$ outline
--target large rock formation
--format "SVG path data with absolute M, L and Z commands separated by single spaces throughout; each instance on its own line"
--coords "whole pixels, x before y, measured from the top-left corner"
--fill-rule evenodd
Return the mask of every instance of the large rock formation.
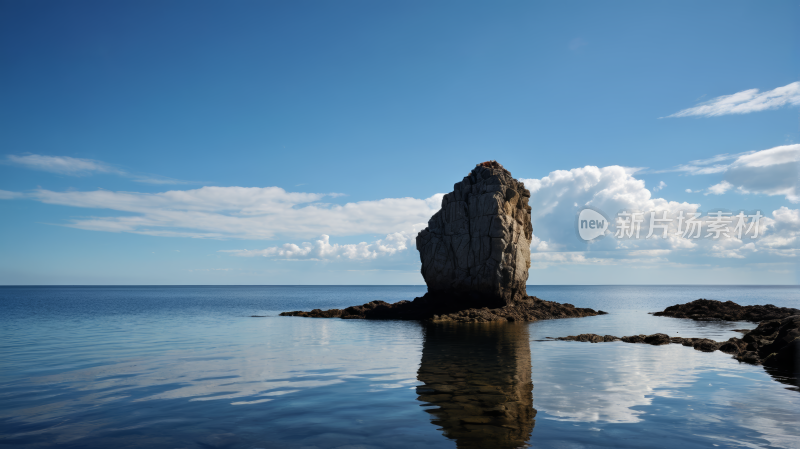
M 528 203 L 530 192 L 495 160 L 479 164 L 462 181 L 455 184 L 453 192 L 444 196 L 441 210 L 430 219 L 427 227 L 418 234 L 416 242 L 422 264 L 422 272 L 430 295 L 456 297 L 467 307 L 483 307 L 498 308 L 513 304 L 527 297 L 526 286 L 530 264 L 530 245 L 532 236 L 531 209 Z
M 358 319 L 394 319 L 474 322 L 533 321 L 545 319 L 594 316 L 605 312 L 546 301 L 527 295 L 526 286 L 530 264 L 530 244 L 532 236 L 531 209 L 528 203 L 530 192 L 495 160 L 479 164 L 443 198 L 442 207 L 429 221 L 428 226 L 416 238 L 422 264 L 422 274 L 428 286 L 428 293 L 411 301 L 402 301 L 392 304 L 381 301 L 373 301 L 363 305 L 340 309 L 285 312 L 281 316 Z

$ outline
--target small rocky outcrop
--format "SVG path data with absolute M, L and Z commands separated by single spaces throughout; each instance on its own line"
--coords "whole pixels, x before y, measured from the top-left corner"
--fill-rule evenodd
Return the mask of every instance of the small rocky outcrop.
M 530 245 L 532 237 L 531 208 L 528 204 L 530 192 L 495 160 L 477 165 L 462 181 L 455 184 L 453 192 L 444 196 L 441 209 L 428 221 L 428 226 L 418 234 L 416 241 L 422 265 L 421 270 L 431 296 L 456 297 L 468 308 L 483 307 L 498 308 L 510 305 L 527 297 L 526 286 L 530 264 Z
M 724 302 L 715 300 L 699 299 L 688 303 L 671 306 L 660 312 L 656 312 L 652 315 L 680 318 L 686 318 L 701 321 L 749 321 L 757 323 L 766 320 L 781 319 L 789 316 L 800 315 L 800 309 L 777 307 L 772 304 L 743 306 L 731 301 Z
M 606 314 L 606 312 L 598 311 L 588 308 L 578 308 L 571 304 L 564 304 L 540 299 L 536 297 L 527 297 L 518 300 L 513 304 L 501 308 L 493 309 L 485 308 L 464 310 L 454 313 L 433 316 L 430 321 L 477 322 L 491 322 L 498 321 L 521 322 L 529 322 L 541 320 L 593 316 Z
M 449 302 L 437 303 L 426 295 L 411 301 L 402 301 L 392 304 L 381 301 L 374 301 L 363 305 L 340 309 L 285 312 L 280 316 L 295 316 L 320 318 L 421 320 L 441 322 L 469 322 L 474 323 L 497 322 L 525 322 L 552 319 L 586 317 L 606 314 L 606 312 L 543 300 L 535 297 L 526 297 L 509 306 L 493 309 L 486 308 L 458 310 L 458 305 Z
M 629 343 L 641 343 L 654 345 L 679 344 L 692 347 L 696 350 L 707 352 L 719 351 L 730 354 L 739 361 L 752 364 L 759 364 L 797 373 L 800 371 L 800 314 L 779 319 L 762 321 L 757 328 L 750 331 L 741 338 L 734 337 L 724 342 L 719 342 L 704 338 L 693 338 L 671 337 L 665 334 L 639 335 L 619 337 L 609 335 L 585 334 L 556 338 L 555 340 L 588 342 L 595 343 L 618 341 Z

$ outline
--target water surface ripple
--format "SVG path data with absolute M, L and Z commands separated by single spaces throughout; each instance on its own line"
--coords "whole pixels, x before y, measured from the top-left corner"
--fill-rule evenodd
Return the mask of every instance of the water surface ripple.
M 737 361 L 720 352 L 708 354 L 677 345 L 657 347 L 616 342 L 599 344 L 553 341 L 546 338 L 585 333 L 623 335 L 662 332 L 673 335 L 721 340 L 740 335 L 732 330 L 756 326 L 752 323 L 698 322 L 648 315 L 654 311 L 702 297 L 800 308 L 800 289 L 793 287 L 717 287 L 711 286 L 581 287 L 529 286 L 529 292 L 542 298 L 607 310 L 610 315 L 512 325 L 425 325 L 418 323 L 276 317 L 283 310 L 341 307 L 379 299 L 393 302 L 423 294 L 424 286 L 298 286 L 244 287 L 0 287 L 0 442 L 4 447 L 305 448 L 359 448 L 522 447 L 719 447 L 800 448 L 800 396 L 795 381 Z

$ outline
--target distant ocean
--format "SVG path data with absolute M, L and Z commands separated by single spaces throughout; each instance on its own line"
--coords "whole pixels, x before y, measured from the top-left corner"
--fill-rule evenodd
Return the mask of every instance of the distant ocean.
M 678 345 L 655 346 L 618 343 L 597 344 L 551 341 L 546 338 L 588 333 L 623 335 L 662 332 L 670 335 L 727 340 L 755 323 L 699 322 L 653 316 L 647 313 L 700 298 L 800 308 L 800 288 L 793 286 L 528 286 L 528 293 L 544 299 L 609 311 L 609 315 L 521 324 L 444 326 L 419 323 L 277 317 L 279 311 L 339 308 L 375 300 L 394 302 L 424 294 L 425 286 L 71 286 L 63 287 L 0 287 L 0 443 L 1 447 L 132 448 L 454 448 L 491 440 L 494 447 L 619 447 L 623 448 L 800 447 L 800 392 L 795 379 L 739 362 L 720 352 L 704 353 Z

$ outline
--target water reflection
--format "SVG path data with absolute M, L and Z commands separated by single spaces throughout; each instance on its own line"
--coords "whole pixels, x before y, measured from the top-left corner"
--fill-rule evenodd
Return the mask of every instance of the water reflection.
M 425 384 L 417 388 L 419 401 L 436 406 L 427 410 L 432 416 L 432 423 L 440 427 L 446 437 L 455 440 L 458 448 L 514 448 L 523 446 L 530 436 L 534 426 L 536 411 L 532 405 L 531 357 L 528 326 L 523 324 L 439 324 L 425 327 L 421 362 L 417 379 Z

